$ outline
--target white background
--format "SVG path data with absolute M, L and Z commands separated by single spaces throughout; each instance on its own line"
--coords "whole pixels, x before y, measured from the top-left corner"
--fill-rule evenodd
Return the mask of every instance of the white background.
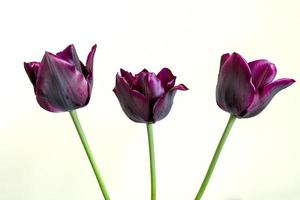
M 23 61 L 40 61 L 46 50 L 54 53 L 63 49 L 70 43 L 74 44 L 83 63 L 92 45 L 97 43 L 98 47 L 95 58 L 94 73 L 95 80 L 92 97 L 88 106 L 77 111 L 111 196 L 112 200 L 150 200 L 150 183 L 147 138 L 145 125 L 132 122 L 124 115 L 112 90 L 115 82 L 115 75 L 121 67 L 136 73 L 145 67 L 157 73 L 162 67 L 169 67 L 177 77 L 177 83 L 184 83 L 191 90 L 184 92 L 178 91 L 171 112 L 165 119 L 155 124 L 154 130 L 157 171 L 157 200 L 192 200 L 197 192 L 229 115 L 218 108 L 215 102 L 215 91 L 220 57 L 223 53 L 237 51 L 250 61 L 255 59 L 266 58 L 275 63 L 278 69 L 278 78 L 290 77 L 300 81 L 300 27 L 300 3 L 296 0 L 226 0 L 181 0 L 97 0 L 74 1 L 60 0 L 45 1 L 41 0 L 2 0 L 0 4 L 0 46 L 1 70 L 0 89 L 1 93 L 0 132 L 0 200 L 98 200 L 102 198 L 91 168 L 68 113 L 53 114 L 40 108 L 35 99 L 32 86 L 23 68 Z M 299 83 L 295 84 L 278 94 L 264 111 L 253 119 L 237 120 L 224 148 L 203 200 L 300 200 L 300 194 L 300 126 L 299 122 L 300 104 L 300 94 Z

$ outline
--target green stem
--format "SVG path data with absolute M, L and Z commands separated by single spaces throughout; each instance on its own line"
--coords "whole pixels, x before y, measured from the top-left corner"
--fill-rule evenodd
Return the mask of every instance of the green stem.
M 77 115 L 76 110 L 72 110 L 74 111 L 70 111 L 70 114 L 75 126 L 81 141 L 87 155 L 94 172 L 97 179 L 98 183 L 103 195 L 105 200 L 110 200 L 107 190 L 100 174 L 100 172 L 97 166 L 94 158 L 92 154 L 91 150 L 89 146 L 86 138 L 82 129 L 79 119 Z
M 226 127 L 220 140 L 216 150 L 212 159 L 209 167 L 205 177 L 195 199 L 196 200 L 200 200 L 207 186 L 213 171 L 215 167 L 220 154 L 227 138 L 232 127 L 235 121 L 236 117 L 232 115 L 230 115 L 230 117 L 227 123 Z
M 151 181 L 151 200 L 156 200 L 156 179 L 155 164 L 154 149 L 153 132 L 153 124 L 151 123 L 147 123 L 148 142 L 149 146 L 150 165 Z

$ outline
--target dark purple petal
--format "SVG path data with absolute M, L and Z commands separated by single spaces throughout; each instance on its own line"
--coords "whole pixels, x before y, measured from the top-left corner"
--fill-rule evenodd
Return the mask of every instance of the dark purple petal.
M 188 90 L 188 89 L 185 85 L 181 84 L 179 85 L 174 87 L 157 100 L 153 108 L 153 122 L 156 122 L 166 117 L 170 111 L 173 104 L 173 100 L 178 89 L 179 90 Z
M 88 84 L 82 73 L 76 69 L 74 65 L 55 56 L 49 53 L 46 53 L 43 58 L 37 75 L 36 88 L 36 92 L 37 100 L 41 107 L 49 111 L 55 112 L 64 111 L 68 111 L 85 106 L 88 102 L 89 98 Z
M 125 71 L 127 70 L 121 69 L 120 68 L 121 76 L 125 78 L 125 79 L 128 83 L 131 88 L 131 86 L 135 78 L 132 74 L 132 73 Z
M 173 87 L 166 91 L 162 81 L 166 82 L 166 88 L 175 83 L 170 83 L 176 78 L 169 69 L 166 68 L 161 70 L 158 76 L 153 73 L 149 72 L 145 69 L 133 76 L 131 73 L 121 69 L 121 76 L 117 73 L 116 80 L 116 85 L 113 90 L 115 93 L 125 114 L 133 121 L 142 123 L 155 122 L 165 117 L 169 112 L 171 108 L 175 94 L 177 90 L 188 90 L 183 84 Z
M 139 73 L 148 73 L 149 71 L 145 68 Z
M 92 48 L 90 52 L 87 57 L 86 64 L 87 71 L 90 73 L 88 74 L 93 73 L 93 68 L 94 58 L 97 47 L 96 43 Z
M 149 101 L 154 100 L 155 100 L 161 96 L 165 91 L 161 82 L 160 79 L 158 79 L 154 73 L 150 73 L 142 72 L 137 75 L 136 80 L 133 82 L 132 89 L 136 90 L 143 94 Z
M 122 77 L 125 77 L 129 72 L 121 68 L 120 71 Z
M 269 60 L 263 59 L 257 59 L 259 60 L 252 61 L 248 63 L 249 66 L 251 71 L 256 70 L 253 68 L 257 68 L 255 67 L 263 65 L 271 62 L 267 61 Z
M 251 72 L 247 63 L 243 58 L 243 57 L 236 53 L 233 53 L 224 63 L 220 68 L 220 69 L 216 91 L 216 100 L 219 107 L 228 112 L 232 114 L 237 116 L 241 113 L 246 110 L 251 103 L 254 97 L 255 92 L 255 88 L 251 81 Z
M 148 72 L 148 70 L 144 68 L 143 70 L 134 76 L 136 78 L 143 74 L 147 74 Z
M 57 57 L 67 62 L 69 62 L 69 63 L 74 65 L 75 66 L 77 70 L 81 72 L 81 64 L 75 48 L 73 44 L 71 44 L 62 51 L 56 54 Z
M 252 104 L 251 104 L 247 110 L 246 114 L 243 116 L 241 117 L 246 118 L 252 117 L 258 114 L 263 110 L 265 109 L 265 108 L 277 93 L 282 90 L 293 84 L 296 81 L 292 79 L 279 79 L 267 85 L 262 89 L 261 93 L 258 93 L 256 94 Z
M 220 65 L 221 67 L 225 62 L 230 56 L 230 55 L 231 54 L 228 53 L 224 54 L 221 56 Z
M 170 89 L 174 87 L 176 78 L 168 68 L 164 68 L 158 73 L 157 78 L 160 79 L 164 87 L 165 91 L 169 91 Z
M 257 89 L 261 88 L 266 85 L 270 83 L 274 80 L 275 77 L 277 72 L 276 70 L 276 66 L 272 63 L 266 60 L 255 60 L 257 61 L 250 62 L 249 65 L 250 68 L 252 73 L 252 81 L 254 85 Z
M 90 97 L 93 85 L 93 70 L 94 58 L 97 46 L 96 43 L 92 48 L 87 57 L 86 64 L 86 66 L 85 66 L 81 63 L 82 68 L 82 72 L 85 76 L 89 85 L 89 89 L 88 87 L 89 93 L 89 97 Z
M 113 90 L 117 97 L 122 108 L 122 109 L 128 117 L 132 120 L 136 122 L 142 123 L 146 123 L 150 121 L 150 113 L 151 115 L 150 110 L 149 102 L 144 95 L 143 95 L 137 91 L 131 89 L 125 79 L 117 74 L 116 77 L 116 84 L 114 89 Z
M 24 62 L 24 67 L 27 74 L 30 80 L 34 87 L 36 83 L 36 81 L 38 70 L 40 66 L 40 62 L 30 62 L 28 63 Z
M 172 89 L 182 90 L 183 91 L 188 90 L 188 89 L 184 84 L 180 84 L 176 86 Z

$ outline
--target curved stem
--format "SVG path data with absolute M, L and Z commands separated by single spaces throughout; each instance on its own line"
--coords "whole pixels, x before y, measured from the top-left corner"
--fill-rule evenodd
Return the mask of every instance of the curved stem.
M 79 119 L 77 115 L 76 110 L 72 110 L 74 111 L 70 111 L 70 114 L 75 126 L 81 141 L 87 155 L 94 172 L 97 179 L 98 183 L 103 195 L 105 200 L 110 200 L 108 193 L 102 178 L 99 170 L 96 164 L 96 162 L 92 154 L 91 150 L 89 146 L 86 138 L 82 129 Z
M 151 200 L 156 200 L 156 179 L 155 162 L 154 149 L 153 132 L 153 124 L 151 123 L 147 123 L 148 142 L 149 146 L 149 150 L 150 164 L 151 182 Z
M 227 123 L 226 127 L 220 140 L 216 150 L 212 159 L 209 167 L 205 177 L 198 192 L 196 198 L 195 196 L 195 200 L 200 200 L 207 186 L 213 171 L 215 167 L 220 154 L 227 138 L 232 127 L 235 121 L 236 117 L 232 115 L 230 115 L 230 117 Z

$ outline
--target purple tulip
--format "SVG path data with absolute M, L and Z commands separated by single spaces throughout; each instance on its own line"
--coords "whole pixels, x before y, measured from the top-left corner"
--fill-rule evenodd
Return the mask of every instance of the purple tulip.
M 276 74 L 276 66 L 272 63 L 266 60 L 258 60 L 247 63 L 243 57 L 236 53 L 230 54 L 224 54 L 221 58 L 220 68 L 216 90 L 216 100 L 219 107 L 224 110 L 239 118 L 247 118 L 255 116 L 261 112 L 278 92 L 294 83 L 296 80 L 284 78 L 274 81 Z
M 186 90 L 188 89 L 185 85 L 181 84 L 174 87 L 176 78 L 168 68 L 164 68 L 157 74 L 149 72 L 145 69 L 139 73 L 134 76 L 131 73 L 121 69 L 121 77 L 118 73 L 116 76 L 116 84 L 113 90 L 117 97 L 123 110 L 128 117 L 132 120 L 136 122 L 143 123 L 156 122 L 162 119 L 168 115 L 172 106 L 174 97 L 177 90 Z
M 33 85 L 37 101 L 41 107 L 48 111 L 55 112 L 70 111 L 84 106 L 88 104 L 92 90 L 93 80 L 93 61 L 96 49 L 96 45 L 93 46 L 87 58 L 86 65 L 83 64 L 79 59 L 75 49 L 74 45 L 69 45 L 66 49 L 60 52 L 55 55 L 46 51 L 41 62 L 34 62 L 24 63 L 25 69 Z

